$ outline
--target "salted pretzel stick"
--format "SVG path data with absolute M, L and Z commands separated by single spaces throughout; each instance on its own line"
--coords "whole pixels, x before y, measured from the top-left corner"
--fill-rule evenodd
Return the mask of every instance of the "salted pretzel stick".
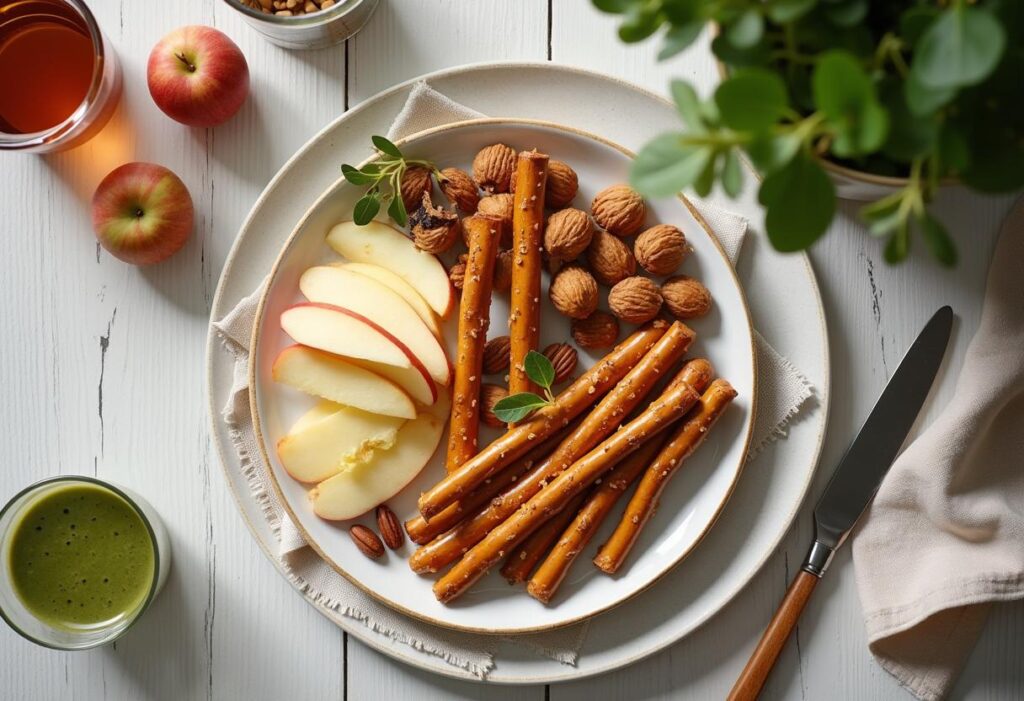
M 641 475 L 668 440 L 660 438 L 649 441 L 613 469 L 591 492 L 530 579 L 527 586 L 528 594 L 545 603 L 550 602 L 575 560 L 597 532 L 620 498 Z M 695 359 L 688 362 L 676 378 L 675 382 L 686 382 L 698 393 L 704 392 L 710 383 L 713 375 L 712 365 L 706 359 Z
M 699 397 L 693 389 L 684 383 L 680 383 L 664 393 L 635 419 L 618 430 L 560 474 L 549 484 L 491 532 L 434 584 L 433 590 L 438 600 L 447 603 L 462 594 L 508 552 L 518 545 L 534 531 L 559 512 L 620 460 L 678 420 L 695 404 Z
M 513 204 L 513 261 L 511 279 L 509 326 L 511 343 L 509 378 L 509 393 L 538 392 L 538 388 L 527 376 L 523 363 L 529 350 L 538 350 L 540 327 L 541 244 L 543 235 L 544 205 L 548 163 L 549 159 L 547 155 L 532 151 L 519 153 L 514 179 L 515 189 Z
M 459 310 L 457 347 L 449 428 L 449 436 L 445 468 L 449 473 L 477 453 L 480 418 L 479 400 L 482 377 L 482 359 L 490 320 L 489 316 L 494 264 L 505 221 L 495 216 L 475 215 L 462 220 L 468 248 L 468 254 Z
M 629 412 L 638 405 L 667 371 L 685 352 L 694 338 L 693 332 L 680 322 L 675 322 L 650 350 L 616 385 L 565 439 L 542 465 L 474 515 L 448 532 L 416 550 L 409 560 L 410 567 L 418 573 L 435 572 L 453 562 L 541 489 L 549 481 L 615 430 Z
M 640 361 L 668 328 L 668 323 L 657 320 L 637 330 L 557 396 L 552 404 L 540 408 L 525 421 L 508 431 L 420 496 L 418 506 L 422 515 L 429 520 L 447 506 L 479 486 L 488 478 L 509 465 L 537 444 L 565 426 L 605 394 Z
M 550 550 L 582 505 L 586 495 L 582 494 L 577 497 L 558 514 L 536 530 L 509 554 L 501 570 L 502 576 L 511 584 L 526 582 L 536 566 Z
M 470 514 L 474 513 L 535 468 L 554 450 L 570 429 L 565 429 L 550 437 L 497 475 L 493 477 L 469 494 L 450 505 L 428 521 L 419 515 L 407 521 L 405 527 L 410 539 L 418 545 L 423 545 L 455 526 Z
M 679 468 L 702 443 L 709 430 L 736 396 L 738 392 L 726 381 L 718 378 L 704 393 L 697 408 L 672 437 L 644 473 L 615 530 L 608 540 L 599 550 L 593 562 L 601 570 L 610 574 L 616 573 L 627 557 L 644 527 L 656 510 L 661 493 Z

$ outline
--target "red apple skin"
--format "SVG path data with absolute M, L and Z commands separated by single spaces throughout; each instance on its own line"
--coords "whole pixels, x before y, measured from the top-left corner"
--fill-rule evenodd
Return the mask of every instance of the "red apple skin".
M 236 44 L 223 33 L 211 27 L 192 25 L 177 29 L 168 34 L 155 45 L 148 59 L 147 80 L 150 93 L 154 101 L 163 112 L 176 121 L 194 127 L 211 127 L 222 123 L 239 111 L 249 92 L 249 71 L 246 59 Z
M 187 188 L 178 176 L 163 166 L 151 163 L 133 162 L 120 166 L 107 175 L 98 186 L 92 198 L 92 220 L 97 239 L 111 254 L 123 261 L 137 265 L 148 265 L 162 261 L 176 252 L 184 245 L 192 231 L 194 223 L 193 203 Z

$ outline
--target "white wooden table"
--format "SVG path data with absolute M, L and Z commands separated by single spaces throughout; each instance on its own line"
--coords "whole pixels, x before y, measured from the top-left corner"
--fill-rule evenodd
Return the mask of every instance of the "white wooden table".
M 126 93 L 114 121 L 96 140 L 73 152 L 49 157 L 0 155 L 0 211 L 6 247 L 0 280 L 3 298 L 0 424 L 7 433 L 0 497 L 5 499 L 31 481 L 59 473 L 93 473 L 128 485 L 145 495 L 162 514 L 172 534 L 175 560 L 167 587 L 143 622 L 115 647 L 78 654 L 38 649 L 0 626 L 0 696 L 12 699 L 428 699 L 472 698 L 558 701 L 655 698 L 718 699 L 724 696 L 781 596 L 808 543 L 810 503 L 770 563 L 735 601 L 703 628 L 665 652 L 611 675 L 560 686 L 504 688 L 452 681 L 403 666 L 346 637 L 307 605 L 266 561 L 237 514 L 210 442 L 205 414 L 203 360 L 209 307 L 222 264 L 242 219 L 268 180 L 293 151 L 332 118 L 382 89 L 425 72 L 469 62 L 522 59 L 557 61 L 603 71 L 663 92 L 669 75 L 683 75 L 708 91 L 716 79 L 705 41 L 668 65 L 656 65 L 653 46 L 625 47 L 614 36 L 615 21 L 594 11 L 587 0 L 384 0 L 365 30 L 346 44 L 318 52 L 290 53 L 266 43 L 221 1 L 92 0 L 90 4 L 123 59 Z M 833 358 L 833 414 L 815 496 L 920 325 L 939 304 L 951 303 L 959 316 L 954 348 L 930 414 L 948 398 L 965 348 L 978 322 L 984 278 L 996 230 L 1010 202 L 952 190 L 938 207 L 957 235 L 962 260 L 956 271 L 941 270 L 919 252 L 900 268 L 890 268 L 855 218 L 856 206 L 844 206 L 830 235 L 812 251 L 828 314 Z M 869 656 L 847 549 L 839 555 L 764 693 L 768 699 L 910 699 Z M 90 230 L 88 199 L 102 175 L 128 159 L 161 162 L 182 176 L 195 198 L 198 225 L 192 241 L 173 259 L 149 270 L 122 264 L 98 247 Z M 252 97 L 235 120 L 215 130 L 190 130 L 162 116 L 147 94 L 144 65 L 150 48 L 165 32 L 183 24 L 208 24 L 222 29 L 240 45 L 251 65 Z M 955 691 L 956 699 L 1018 699 L 1024 697 L 1024 604 L 998 606 Z

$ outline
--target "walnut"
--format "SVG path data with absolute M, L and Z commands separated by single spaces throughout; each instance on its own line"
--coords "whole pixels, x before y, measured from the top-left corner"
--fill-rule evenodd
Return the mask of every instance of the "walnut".
M 578 353 L 573 347 L 566 343 L 556 343 L 548 345 L 543 351 L 543 354 L 551 361 L 555 374 L 553 384 L 560 384 L 566 380 L 571 376 L 577 365 L 578 359 Z
M 545 201 L 548 206 L 555 209 L 566 207 L 576 196 L 578 189 L 578 178 L 576 172 L 564 162 L 556 160 L 550 160 L 548 166 L 548 175 L 545 194 Z
M 505 250 L 498 253 L 495 260 L 492 287 L 494 291 L 501 292 L 507 292 L 511 289 L 512 268 L 514 256 L 512 250 Z
M 665 304 L 671 313 L 682 320 L 702 316 L 710 310 L 712 303 L 712 299 L 708 290 L 702 283 L 695 279 L 681 275 L 667 279 L 662 285 L 661 291 Z
M 476 212 L 480 198 L 476 182 L 463 170 L 456 168 L 446 168 L 440 172 L 439 184 L 440 188 L 449 201 L 464 213 L 469 214 Z
M 505 222 L 502 239 L 500 245 L 504 248 L 510 248 L 512 239 L 513 199 L 513 195 L 506 193 L 499 193 L 481 198 L 476 211 L 481 214 L 486 214 L 502 218 Z
M 562 260 L 573 260 L 583 253 L 590 244 L 594 232 L 592 223 L 589 216 L 579 209 L 567 208 L 554 213 L 548 219 L 544 234 L 544 248 L 551 257 Z
M 429 192 L 423 192 L 421 206 L 414 212 L 410 218 L 413 239 L 417 248 L 434 254 L 441 253 L 449 249 L 455 242 L 459 235 L 461 227 L 458 216 L 453 212 L 447 211 L 440 207 L 433 206 Z
M 508 369 L 510 364 L 510 337 L 506 335 L 490 339 L 486 343 L 484 348 L 482 365 L 483 373 L 491 375 L 501 373 Z
M 499 419 L 494 413 L 494 405 L 502 399 L 508 396 L 507 389 L 498 385 L 485 383 L 481 387 L 480 412 L 480 418 L 486 425 L 498 428 L 504 428 L 508 425 Z
M 451 266 L 448 272 L 450 281 L 455 289 L 459 291 L 462 289 L 466 271 L 466 264 L 460 261 Z
M 649 228 L 639 235 L 634 244 L 634 251 L 636 259 L 643 268 L 652 274 L 661 276 L 673 273 L 684 260 L 688 252 L 685 236 L 681 230 L 672 225 L 660 224 Z
M 598 281 L 607 286 L 611 286 L 636 273 L 636 261 L 630 248 L 621 240 L 602 230 L 596 230 L 586 253 L 591 270 Z
M 405 170 L 400 181 L 400 189 L 402 200 L 407 212 L 414 212 L 419 205 L 424 194 L 429 194 L 432 186 L 431 179 L 431 171 L 425 167 L 415 166 Z
M 596 311 L 588 317 L 584 319 L 573 320 L 571 324 L 571 334 L 576 343 L 582 348 L 605 348 L 613 346 L 618 339 L 619 331 L 619 325 L 617 319 L 609 313 L 602 311 Z
M 488 146 L 479 151 L 474 158 L 472 166 L 473 176 L 482 189 L 490 194 L 509 192 L 511 182 L 516 166 L 517 154 L 515 150 L 504 144 L 499 143 Z
M 579 265 L 570 265 L 561 269 L 552 279 L 549 288 L 549 297 L 555 309 L 566 316 L 576 319 L 583 319 L 595 311 L 598 301 L 598 286 L 596 281 L 589 271 Z
M 608 303 L 612 313 L 625 322 L 635 324 L 642 324 L 654 318 L 659 312 L 663 302 L 660 289 L 651 279 L 639 276 L 633 276 L 625 279 L 616 284 L 608 294 Z
M 638 193 L 627 185 L 614 185 L 599 192 L 592 201 L 591 212 L 597 224 L 616 236 L 623 237 L 634 234 L 642 227 L 646 214 L 646 205 Z

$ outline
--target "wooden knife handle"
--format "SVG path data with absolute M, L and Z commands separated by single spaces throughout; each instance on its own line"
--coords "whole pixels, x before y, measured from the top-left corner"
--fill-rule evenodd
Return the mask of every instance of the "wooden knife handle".
M 728 697 L 728 701 L 752 701 L 758 697 L 790 634 L 794 628 L 820 577 L 801 570 L 791 584 L 783 600 L 731 691 Z

